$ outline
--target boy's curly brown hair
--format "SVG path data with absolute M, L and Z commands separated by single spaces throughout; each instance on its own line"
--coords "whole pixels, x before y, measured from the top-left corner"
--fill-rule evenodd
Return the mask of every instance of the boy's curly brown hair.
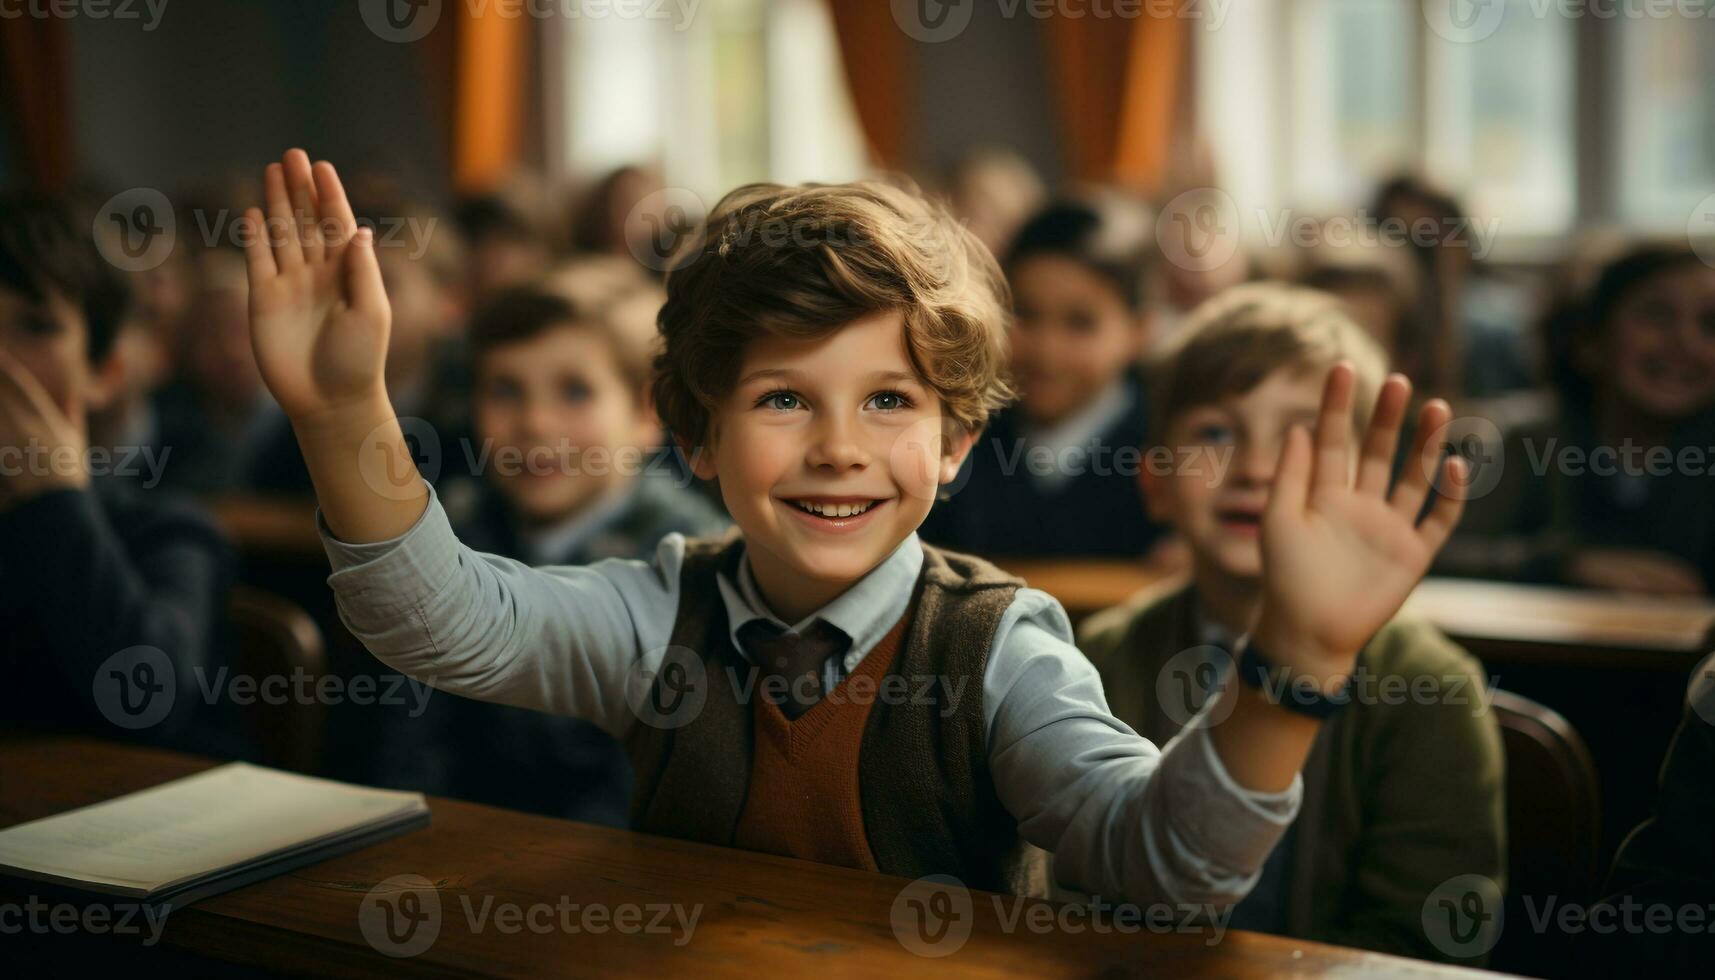
M 941 208 L 912 191 L 874 181 L 838 185 L 753 184 L 736 189 L 719 202 L 705 224 L 676 257 L 666 281 L 667 298 L 657 318 L 664 345 L 655 360 L 654 401 L 665 425 L 692 447 L 707 441 L 715 411 L 736 383 L 746 344 L 763 334 L 807 341 L 824 337 L 861 318 L 890 311 L 902 312 L 908 350 L 917 373 L 938 396 L 950 421 L 967 432 L 979 431 L 992 413 L 1013 398 L 1005 378 L 1008 293 L 998 265 L 985 246 Z

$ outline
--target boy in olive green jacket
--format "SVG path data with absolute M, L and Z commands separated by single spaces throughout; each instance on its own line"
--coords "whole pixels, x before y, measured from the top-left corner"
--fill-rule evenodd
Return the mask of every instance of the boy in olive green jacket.
M 1427 958 L 1456 959 L 1457 948 L 1441 949 L 1425 930 L 1425 906 L 1440 884 L 1463 874 L 1482 875 L 1501 887 L 1505 875 L 1502 743 L 1477 661 L 1430 625 L 1400 617 L 1385 625 L 1363 649 L 1344 694 L 1326 699 L 1276 673 L 1257 681 L 1288 707 L 1326 719 L 1305 765 L 1302 813 L 1267 861 L 1255 890 L 1236 908 L 1231 926 Z M 1172 583 L 1090 619 L 1080 631 L 1079 646 L 1098 667 L 1112 713 L 1161 745 L 1190 724 L 1219 724 L 1219 715 L 1197 715 L 1217 677 L 1232 667 L 1232 644 L 1250 628 L 1263 598 L 1263 514 L 1281 442 L 1292 425 L 1315 414 L 1325 365 L 1344 359 L 1356 366 L 1360 387 L 1375 390 L 1385 371 L 1382 353 L 1325 296 L 1305 290 L 1260 283 L 1230 291 L 1205 305 L 1160 359 L 1154 387 L 1156 440 L 1172 450 L 1141 476 L 1152 517 L 1173 524 L 1195 555 L 1191 583 Z

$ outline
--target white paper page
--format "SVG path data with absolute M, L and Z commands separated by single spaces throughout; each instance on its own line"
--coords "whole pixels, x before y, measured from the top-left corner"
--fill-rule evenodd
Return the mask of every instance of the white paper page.
M 149 891 L 231 867 L 307 841 L 338 834 L 398 814 L 427 808 L 420 793 L 370 789 L 238 763 L 232 763 L 130 795 L 0 831 L 0 869 L 40 873 L 74 881 Z

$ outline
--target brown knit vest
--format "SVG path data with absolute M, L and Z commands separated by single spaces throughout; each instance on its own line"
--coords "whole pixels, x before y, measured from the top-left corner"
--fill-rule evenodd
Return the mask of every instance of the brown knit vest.
M 725 846 L 742 847 L 915 878 L 932 874 L 952 875 L 973 888 L 1043 894 L 1041 852 L 1021 842 L 1015 820 L 998 800 L 989 771 L 982 682 L 995 631 L 1022 582 L 981 560 L 925 546 L 924 565 L 906 615 L 845 681 L 793 723 L 759 693 L 760 673 L 733 648 L 715 576 L 735 576 L 744 543 L 691 541 L 681 573 L 681 596 L 670 644 L 698 652 L 706 697 L 690 721 L 668 726 L 639 722 L 625 741 L 636 775 L 631 815 L 636 830 Z M 868 698 L 847 696 L 860 676 L 874 681 Z M 819 716 L 828 730 L 798 729 Z M 874 696 L 878 684 L 904 696 Z M 664 698 L 659 677 L 650 696 Z

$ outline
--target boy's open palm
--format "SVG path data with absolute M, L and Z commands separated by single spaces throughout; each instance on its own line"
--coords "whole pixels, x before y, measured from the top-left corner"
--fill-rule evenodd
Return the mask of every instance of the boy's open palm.
M 327 161 L 312 165 L 303 150 L 292 150 L 265 170 L 266 223 L 259 208 L 245 212 L 252 342 L 263 379 L 289 417 L 295 420 L 308 419 L 384 392 L 383 370 L 391 315 L 369 229 L 360 229 L 334 168 Z
M 1396 614 L 1450 534 L 1462 511 L 1462 496 L 1440 495 L 1419 523 L 1433 475 L 1442 467 L 1441 447 L 1431 441 L 1452 415 L 1446 403 L 1435 399 L 1424 406 L 1417 422 L 1415 445 L 1396 486 L 1389 493 L 1390 474 L 1411 388 L 1404 376 L 1390 376 L 1381 391 L 1354 473 L 1351 442 L 1355 372 L 1344 362 L 1329 371 L 1314 437 L 1297 428 L 1288 437 L 1263 521 L 1262 538 L 1265 601 L 1258 632 L 1264 651 L 1277 642 L 1306 652 L 1320 662 L 1296 664 L 1301 670 L 1349 671 L 1356 652 Z M 1448 489 L 1464 487 L 1464 460 L 1454 456 L 1445 463 Z

